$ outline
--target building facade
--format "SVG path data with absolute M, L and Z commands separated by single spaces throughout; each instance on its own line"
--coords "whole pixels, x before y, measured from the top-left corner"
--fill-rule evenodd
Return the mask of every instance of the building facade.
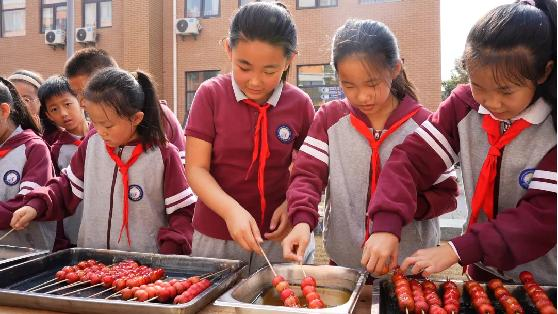
M 173 39 L 176 39 L 177 66 L 176 70 L 177 92 L 177 114 L 181 122 L 185 121 L 188 109 L 196 89 L 202 81 L 217 74 L 230 72 L 231 65 L 224 50 L 222 41 L 226 36 L 231 16 L 236 9 L 251 0 L 74 0 L 74 28 L 95 27 L 95 42 L 75 43 L 74 51 L 91 46 L 107 50 L 117 61 L 122 68 L 129 70 L 141 69 L 151 73 L 158 85 L 160 97 L 167 100 L 173 109 Z M 283 0 L 294 18 L 298 31 L 299 52 L 290 71 L 288 81 L 304 89 L 318 106 L 324 101 L 342 96 L 333 71 L 329 65 L 331 49 L 331 40 L 335 30 L 349 18 L 374 19 L 387 24 L 397 36 L 408 77 L 415 83 L 421 103 L 434 111 L 440 101 L 440 4 L 438 0 Z M 61 72 L 66 59 L 66 45 L 45 44 L 45 31 L 66 28 L 68 12 L 66 0 L 0 0 L 0 74 L 6 75 L 18 69 L 26 69 L 40 72 L 44 77 Z M 176 19 L 193 18 L 186 21 L 193 25 L 198 22 L 201 27 L 198 35 L 188 27 L 183 35 L 177 34 L 177 22 L 173 17 L 173 5 L 176 5 Z

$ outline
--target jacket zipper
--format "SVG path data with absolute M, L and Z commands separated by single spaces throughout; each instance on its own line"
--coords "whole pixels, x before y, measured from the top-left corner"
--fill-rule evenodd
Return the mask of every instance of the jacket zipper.
M 114 195 L 114 190 L 118 172 L 118 165 L 115 163 L 111 188 L 110 199 L 110 204 L 108 220 L 107 234 L 106 239 L 107 239 L 106 246 L 107 249 L 110 249 L 110 244 L 111 238 L 110 240 L 111 228 L 112 216 L 114 201 L 113 197 Z M 118 149 L 118 157 L 121 158 L 123 149 L 124 148 L 120 147 Z M 126 191 L 124 191 L 125 195 Z

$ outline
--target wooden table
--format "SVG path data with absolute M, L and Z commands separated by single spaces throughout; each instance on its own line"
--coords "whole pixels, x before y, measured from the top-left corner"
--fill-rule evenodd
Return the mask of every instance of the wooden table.
M 363 287 L 356 305 L 353 314 L 366 314 L 371 313 L 371 292 L 372 286 L 368 285 Z M 5 314 L 60 314 L 64 312 L 55 312 L 51 311 L 21 308 L 2 306 L 0 306 L 0 313 Z M 224 314 L 235 313 L 234 308 L 228 308 L 209 305 L 200 312 L 204 314 L 214 314 L 212 313 Z

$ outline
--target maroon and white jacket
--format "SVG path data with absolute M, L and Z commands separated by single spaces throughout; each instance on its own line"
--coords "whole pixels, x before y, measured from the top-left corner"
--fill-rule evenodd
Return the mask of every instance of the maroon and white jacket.
M 23 130 L 19 126 L 0 147 L 0 152 L 6 153 L 0 160 L 0 175 L 2 179 L 0 183 L 0 237 L 10 230 L 10 222 L 14 211 L 25 205 L 24 196 L 33 190 L 43 185 L 53 177 L 53 169 L 49 149 L 40 136 L 36 135 L 32 130 Z M 2 244 L 48 250 L 52 250 L 54 242 L 56 227 L 56 222 L 33 222 L 23 230 L 13 232 L 3 240 Z
M 323 105 L 317 113 L 296 159 L 287 195 L 289 216 L 293 225 L 300 223 L 308 223 L 313 230 L 318 221 L 318 207 L 322 192 L 326 186 L 326 208 L 324 224 L 324 234 L 325 248 L 330 258 L 338 265 L 354 268 L 361 268 L 362 246 L 365 240 L 365 219 L 369 202 L 370 180 L 370 169 L 372 150 L 367 140 L 352 125 L 350 119 L 351 113 L 371 129 L 371 125 L 366 115 L 351 105 L 347 99 L 333 101 Z M 454 174 L 449 170 L 446 174 L 439 173 L 437 182 L 432 182 L 418 193 L 413 192 L 413 198 L 418 201 L 414 208 L 416 220 L 404 229 L 401 239 L 401 258 L 417 249 L 438 245 L 440 232 L 437 216 L 456 209 L 457 186 Z M 401 143 L 407 135 L 412 133 L 431 113 L 410 97 L 405 97 L 391 114 L 386 122 L 386 130 L 416 110 L 415 114 L 384 140 L 379 151 L 382 166 L 391 154 L 393 147 Z
M 161 147 L 156 147 L 143 152 L 129 170 L 129 190 L 124 192 L 121 175 L 115 163 L 107 152 L 104 140 L 93 130 L 84 140 L 73 157 L 68 167 L 63 170 L 61 176 L 48 182 L 47 186 L 26 195 L 27 204 L 38 210 L 40 220 L 57 220 L 74 214 L 79 203 L 83 201 L 83 215 L 78 235 L 77 246 L 82 247 L 113 249 L 141 252 L 189 254 L 191 249 L 193 205 L 197 199 L 187 184 L 183 166 L 175 146 L 171 144 Z M 118 241 L 123 219 L 123 197 L 128 197 L 129 215 L 130 247 L 124 231 L 121 241 Z M 119 148 L 118 154 L 124 163 L 129 159 L 137 142 Z
M 523 118 L 532 124 L 504 148 L 499 158 L 495 189 L 495 219 L 488 222 L 482 211 L 477 224 L 467 233 L 451 241 L 463 265 L 475 263 L 480 267 L 497 275 L 518 281 L 519 271 L 530 270 L 541 284 L 556 284 L 556 135 L 550 114 L 550 107 L 541 97 L 514 119 Z M 448 167 L 457 162 L 461 163 L 466 198 L 469 206 L 480 172 L 490 146 L 485 132 L 482 127 L 483 116 L 491 113 L 474 100 L 469 85 L 462 85 L 457 87 L 433 115 L 400 145 L 394 149 L 379 179 L 379 186 L 369 212 L 370 217 L 375 221 L 373 232 L 385 231 L 399 235 L 402 227 L 412 221 L 416 209 L 415 191 L 428 186 Z

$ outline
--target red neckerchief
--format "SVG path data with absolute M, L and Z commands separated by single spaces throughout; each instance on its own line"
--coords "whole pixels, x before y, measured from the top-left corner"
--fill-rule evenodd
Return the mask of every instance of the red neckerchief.
M 500 121 L 493 118 L 487 113 L 483 118 L 482 128 L 486 131 L 490 147 L 486 158 L 482 166 L 471 204 L 472 210 L 470 219 L 468 224 L 467 231 L 477 221 L 482 207 L 488 219 L 491 220 L 494 216 L 494 185 L 497 172 L 497 165 L 498 157 L 501 156 L 501 150 L 525 129 L 532 125 L 530 123 L 522 119 L 517 120 L 512 123 L 508 130 L 501 134 L 500 129 Z
M 371 200 L 376 188 L 377 182 L 381 166 L 380 162 L 379 149 L 382 143 L 388 136 L 394 132 L 405 122 L 415 115 L 419 111 L 419 107 L 405 116 L 397 121 L 384 132 L 382 134 L 379 139 L 375 139 L 367 125 L 351 113 L 350 116 L 350 122 L 357 131 L 367 139 L 372 150 L 371 161 L 371 168 L 372 174 L 370 180 L 370 198 Z M 367 213 L 365 213 L 365 241 L 369 238 L 370 234 L 369 227 L 369 221 Z
M 123 221 L 120 233 L 118 242 L 120 242 L 122 235 L 123 230 L 126 229 L 126 232 L 129 246 L 131 246 L 131 241 L 129 233 L 128 220 L 129 215 L 128 200 L 128 194 L 129 184 L 128 171 L 131 166 L 135 163 L 143 151 L 143 145 L 138 143 L 135 147 L 129 160 L 124 164 L 117 154 L 113 151 L 115 149 L 105 144 L 106 149 L 111 158 L 116 164 L 122 176 L 124 200 L 123 209 Z
M 0 152 L 0 158 L 4 158 L 13 148 L 8 148 L 4 149 L 1 149 Z
M 265 177 L 264 179 L 266 161 L 270 156 L 267 133 L 268 126 L 267 111 L 271 105 L 269 104 L 260 105 L 251 99 L 244 99 L 243 102 L 248 105 L 257 109 L 259 113 L 255 127 L 254 138 L 254 146 L 252 156 L 252 160 L 245 179 L 247 179 L 250 174 L 254 164 L 259 154 L 258 173 L 258 180 L 257 184 L 260 198 L 260 219 L 261 227 L 264 228 L 264 220 L 266 207 L 265 190 Z

